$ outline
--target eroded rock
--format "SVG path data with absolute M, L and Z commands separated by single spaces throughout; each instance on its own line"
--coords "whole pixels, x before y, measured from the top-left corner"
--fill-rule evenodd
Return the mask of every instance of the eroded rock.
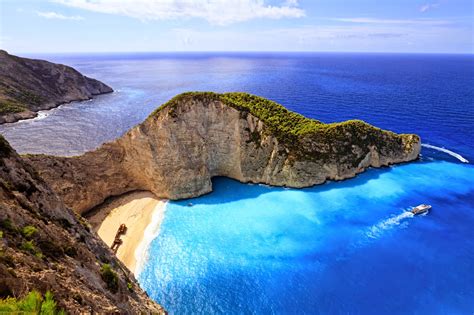
M 63 199 L 66 205 L 81 213 L 104 201 L 107 197 L 135 190 L 147 190 L 162 198 L 179 199 L 199 196 L 212 190 L 211 178 L 215 176 L 225 176 L 244 182 L 261 183 L 278 186 L 305 187 L 323 183 L 328 180 L 340 180 L 350 178 L 370 167 L 379 167 L 415 160 L 420 153 L 420 139 L 417 135 L 409 134 L 398 135 L 356 120 L 333 124 L 324 124 L 289 111 L 280 105 L 262 98 L 242 93 L 215 94 L 215 93 L 182 93 L 160 108 L 141 124 L 131 129 L 122 137 L 82 156 L 68 158 L 39 155 L 27 157 L 45 179 Z

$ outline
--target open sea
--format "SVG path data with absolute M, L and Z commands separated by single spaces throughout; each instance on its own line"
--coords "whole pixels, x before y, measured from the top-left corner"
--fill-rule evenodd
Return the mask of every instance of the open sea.
M 112 86 L 116 92 L 84 102 L 67 104 L 41 113 L 38 118 L 0 126 L 0 131 L 19 152 L 77 155 L 118 137 L 148 116 L 150 112 L 176 94 L 186 91 L 244 91 L 269 98 L 296 112 L 326 122 L 357 118 L 391 131 L 419 134 L 425 146 L 420 161 L 381 169 L 372 169 L 354 179 L 299 190 L 244 184 L 225 178 L 214 178 L 214 192 L 198 198 L 169 203 L 158 235 L 151 240 L 148 256 L 138 277 L 143 288 L 172 314 L 474 314 L 474 136 L 474 55 L 370 54 L 267 54 L 184 53 L 180 54 L 128 54 L 38 55 L 34 57 L 67 64 Z M 421 203 L 431 204 L 434 208 L 426 215 L 414 216 L 406 210 Z

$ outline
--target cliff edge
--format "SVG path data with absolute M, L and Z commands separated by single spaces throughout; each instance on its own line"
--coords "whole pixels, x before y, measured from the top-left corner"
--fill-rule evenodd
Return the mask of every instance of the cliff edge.
M 64 205 L 59 197 L 38 174 L 31 165 L 17 155 L 4 138 L 0 135 L 0 300 L 9 297 L 21 298 L 34 290 L 44 295 L 49 290 L 60 308 L 72 314 L 164 314 L 163 309 L 149 298 L 139 286 L 134 277 L 97 235 L 90 231 L 88 223 Z M 9 313 L 8 307 L 2 303 L 2 310 Z
M 147 190 L 162 198 L 177 199 L 194 197 L 210 192 L 212 188 L 211 178 L 215 176 L 225 176 L 244 182 L 261 183 L 278 186 L 305 187 L 323 183 L 328 180 L 340 180 L 352 177 L 370 167 L 378 167 L 415 160 L 420 153 L 420 138 L 413 134 L 397 134 L 377 128 L 358 120 L 329 124 L 310 119 L 288 110 L 276 103 L 260 97 L 243 93 L 233 93 L 219 94 L 207 92 L 192 92 L 179 95 L 160 107 L 142 123 L 128 131 L 124 136 L 82 156 L 66 158 L 41 155 L 34 155 L 27 157 L 41 175 L 62 198 L 67 205 L 82 214 L 108 197 L 134 190 Z
M 0 124 L 35 117 L 37 111 L 53 108 L 61 104 L 76 101 L 87 100 L 96 95 L 113 92 L 111 88 L 100 81 L 84 76 L 76 70 L 70 67 L 64 65 L 52 63 L 47 61 L 23 58 L 8 54 L 5 50 L 0 50 Z

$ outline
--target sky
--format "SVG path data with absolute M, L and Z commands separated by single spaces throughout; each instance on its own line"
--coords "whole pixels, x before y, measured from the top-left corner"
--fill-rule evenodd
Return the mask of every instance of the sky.
M 277 52 L 295 51 L 302 52 L 355 52 L 474 53 L 474 9 L 472 0 L 261 0 L 0 0 L 0 48 L 15 53 L 113 52 L 139 52 L 254 51 Z

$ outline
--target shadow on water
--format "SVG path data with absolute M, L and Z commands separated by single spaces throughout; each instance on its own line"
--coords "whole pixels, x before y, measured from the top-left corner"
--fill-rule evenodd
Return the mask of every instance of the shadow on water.
M 212 185 L 213 191 L 207 195 L 178 201 L 173 201 L 173 203 L 183 205 L 191 203 L 196 204 L 217 204 L 255 198 L 266 193 L 279 192 L 286 190 L 302 191 L 308 193 L 318 193 L 361 186 L 372 180 L 375 180 L 384 174 L 390 172 L 393 168 L 404 167 L 410 164 L 415 164 L 420 165 L 443 161 L 451 163 L 460 164 L 459 160 L 445 153 L 422 147 L 419 159 L 415 161 L 387 167 L 375 168 L 370 168 L 352 178 L 340 181 L 330 181 L 309 187 L 299 189 L 295 188 L 271 186 L 263 184 L 253 183 L 243 183 L 231 178 L 219 176 L 212 178 Z M 245 189 L 239 189 L 237 184 L 247 184 Z M 220 194 L 220 198 L 214 198 L 215 193 L 226 192 L 226 194 Z M 225 195 L 225 199 L 221 196 Z
M 352 178 L 339 181 L 327 181 L 326 183 L 304 188 L 294 188 L 271 186 L 263 184 L 247 183 L 243 183 L 231 178 L 218 176 L 212 178 L 212 185 L 213 191 L 206 195 L 198 197 L 176 201 L 171 201 L 172 203 L 183 206 L 191 203 L 194 205 L 212 205 L 240 201 L 244 199 L 254 199 L 262 195 L 269 193 L 280 192 L 289 190 L 307 193 L 320 193 L 335 190 L 341 190 L 349 188 L 355 188 L 367 184 L 369 181 L 376 180 L 385 174 L 391 172 L 394 168 L 405 167 L 410 164 L 415 164 L 419 165 L 432 163 L 440 161 L 423 158 L 415 162 L 405 163 L 393 166 L 378 168 L 370 168 Z

